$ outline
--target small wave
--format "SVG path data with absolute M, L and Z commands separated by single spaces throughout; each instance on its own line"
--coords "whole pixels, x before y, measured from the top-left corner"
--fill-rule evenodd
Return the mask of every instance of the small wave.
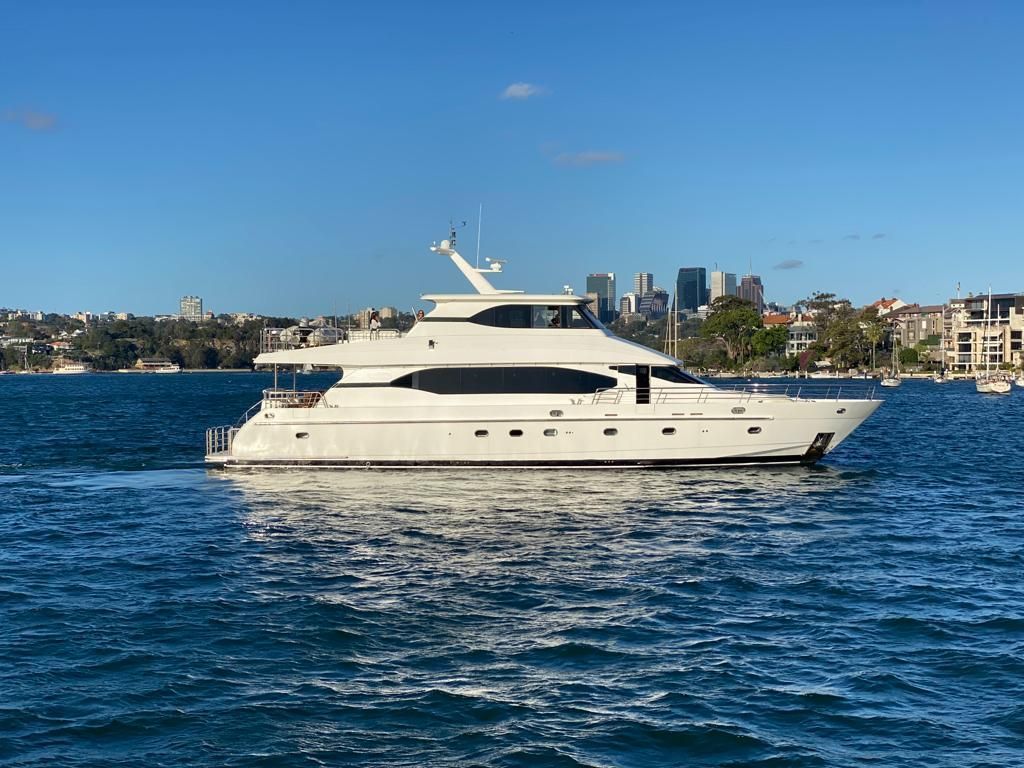
M 612 663 L 633 657 L 634 654 L 622 651 L 612 650 L 590 643 L 571 641 L 532 649 L 521 653 L 516 656 L 517 660 L 525 662 L 560 665 L 586 665 L 596 663 Z

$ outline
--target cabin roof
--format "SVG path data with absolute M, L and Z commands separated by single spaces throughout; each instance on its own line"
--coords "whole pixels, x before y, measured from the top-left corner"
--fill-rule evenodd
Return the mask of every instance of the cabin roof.
M 515 293 L 471 294 L 423 294 L 420 299 L 438 304 L 445 303 L 484 303 L 496 306 L 512 304 L 573 306 L 586 303 L 588 299 L 580 296 L 564 294 L 535 294 Z

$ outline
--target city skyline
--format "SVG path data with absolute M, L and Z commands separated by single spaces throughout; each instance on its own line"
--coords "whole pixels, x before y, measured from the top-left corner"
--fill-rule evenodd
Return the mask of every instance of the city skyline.
M 483 204 L 482 255 L 509 260 L 498 287 L 551 293 L 591 272 L 672 274 L 686 264 L 763 276 L 771 300 L 789 304 L 818 290 L 840 293 L 859 305 L 894 294 L 927 304 L 947 299 L 958 281 L 978 293 L 989 283 L 1014 291 L 1024 286 L 1018 181 L 1024 171 L 1024 106 L 1009 98 L 1024 61 L 1016 33 L 1024 21 L 1024 6 L 997 3 L 979 11 L 956 4 L 768 7 L 742 2 L 743 13 L 713 5 L 588 5 L 587 35 L 579 35 L 577 9 L 526 3 L 513 8 L 395 4 L 352 11 L 343 5 L 311 1 L 296 12 L 261 3 L 163 8 L 116 1 L 102 5 L 11 6 L 0 34 L 7 66 L 0 98 L 0 193 L 1 304 L 65 311 L 119 309 L 139 314 L 172 313 L 177 297 L 196 292 L 218 309 L 280 315 L 391 303 L 418 307 L 420 294 L 466 289 L 461 276 L 426 247 L 447 234 L 447 220 L 470 221 L 459 237 L 465 256 L 474 259 L 478 205 Z M 442 55 L 437 41 L 451 41 L 461 55 Z

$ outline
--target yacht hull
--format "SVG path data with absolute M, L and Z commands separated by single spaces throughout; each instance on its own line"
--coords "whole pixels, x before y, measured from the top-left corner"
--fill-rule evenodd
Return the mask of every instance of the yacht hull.
M 843 400 L 813 401 L 780 398 L 748 403 L 734 414 L 735 402 L 696 406 L 579 404 L 536 407 L 508 406 L 502 415 L 494 406 L 439 407 L 431 414 L 418 407 L 418 419 L 406 418 L 392 409 L 356 409 L 336 408 L 272 409 L 260 412 L 234 433 L 226 449 L 206 455 L 208 464 L 229 469 L 264 468 L 404 468 L 465 466 L 558 468 L 671 467 L 770 464 L 812 464 L 837 446 L 881 404 L 876 400 Z

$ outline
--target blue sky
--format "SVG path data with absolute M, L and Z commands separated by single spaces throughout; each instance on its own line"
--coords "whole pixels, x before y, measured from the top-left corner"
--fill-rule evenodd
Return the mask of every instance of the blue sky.
M 448 218 L 466 219 L 463 251 L 473 258 L 478 204 L 484 204 L 483 254 L 509 260 L 498 286 L 548 292 L 569 283 L 582 292 L 587 272 L 616 271 L 622 293 L 635 271 L 650 271 L 667 288 L 681 265 L 761 273 L 767 298 L 787 303 L 822 289 L 865 303 L 884 295 L 931 304 L 962 290 L 1024 291 L 1024 4 L 915 2 L 797 3 L 394 3 L 6 2 L 0 22 L 0 305 L 63 311 L 175 312 L 181 294 L 201 294 L 210 310 L 302 315 L 384 305 L 419 306 L 418 294 L 465 289 L 463 278 L 426 246 L 445 235 Z

